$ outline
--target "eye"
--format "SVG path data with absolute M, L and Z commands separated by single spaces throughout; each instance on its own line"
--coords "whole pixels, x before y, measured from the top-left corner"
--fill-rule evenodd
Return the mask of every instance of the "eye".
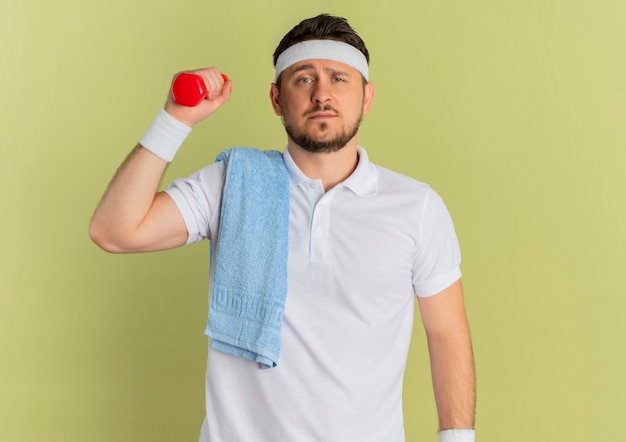
M 333 81 L 337 83 L 341 83 L 346 81 L 346 79 L 342 77 L 335 77 L 334 76 Z
M 312 82 L 312 79 L 309 77 L 302 77 L 297 80 L 299 84 L 308 84 Z

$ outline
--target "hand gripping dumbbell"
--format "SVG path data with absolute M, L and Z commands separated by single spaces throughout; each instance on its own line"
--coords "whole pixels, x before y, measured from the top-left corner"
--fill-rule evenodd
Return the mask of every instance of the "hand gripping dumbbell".
M 174 100 L 179 104 L 190 107 L 195 107 L 207 96 L 208 90 L 202 77 L 198 75 L 189 73 L 180 73 L 173 83 L 171 90 Z M 221 74 L 225 82 L 229 80 L 225 74 Z

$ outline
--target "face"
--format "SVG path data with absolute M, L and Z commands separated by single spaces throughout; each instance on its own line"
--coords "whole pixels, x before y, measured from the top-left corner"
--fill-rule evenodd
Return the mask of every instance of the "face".
M 311 152 L 334 152 L 344 147 L 355 138 L 363 115 L 369 111 L 373 97 L 373 87 L 370 82 L 364 86 L 361 74 L 355 69 L 344 63 L 326 60 L 305 60 L 290 67 L 282 73 L 280 88 L 274 83 L 270 92 L 274 112 L 282 117 L 289 139 L 302 148 Z

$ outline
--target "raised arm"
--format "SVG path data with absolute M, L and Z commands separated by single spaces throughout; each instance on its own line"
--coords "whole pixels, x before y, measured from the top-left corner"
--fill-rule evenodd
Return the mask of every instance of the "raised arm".
M 91 220 L 89 227 L 89 234 L 92 240 L 104 250 L 114 253 L 122 253 L 156 251 L 177 247 L 185 244 L 187 237 L 186 227 L 180 212 L 171 198 L 165 192 L 158 192 L 158 187 L 170 159 L 159 151 L 159 134 L 153 131 L 151 137 L 156 146 L 143 146 L 139 143 L 125 160 L 111 181 Z M 229 100 L 232 89 L 232 82 L 224 80 L 216 67 L 191 71 L 203 77 L 209 91 L 208 95 L 197 107 L 188 107 L 177 104 L 169 92 L 162 121 L 158 125 L 168 127 L 181 138 L 193 126 L 213 113 Z
M 419 298 L 419 303 L 421 314 L 427 337 L 431 366 L 432 378 L 439 419 L 440 430 L 464 429 L 473 429 L 475 412 L 475 372 L 470 333 L 464 303 L 461 280 L 459 280 L 445 290 L 431 297 Z M 473 440 L 473 434 L 470 438 L 451 438 L 442 440 Z

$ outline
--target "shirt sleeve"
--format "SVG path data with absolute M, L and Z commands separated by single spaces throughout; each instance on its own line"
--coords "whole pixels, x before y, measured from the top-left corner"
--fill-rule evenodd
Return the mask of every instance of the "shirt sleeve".
M 413 267 L 413 285 L 416 294 L 421 297 L 426 297 L 434 295 L 442 291 L 460 278 L 461 274 L 460 268 L 461 258 L 460 248 L 452 219 L 441 197 L 433 190 L 429 188 L 426 194 L 422 210 L 421 225 L 418 244 Z
M 225 169 L 224 162 L 218 162 L 205 167 L 196 172 L 187 178 L 180 178 L 172 181 L 165 191 L 174 201 L 182 215 L 188 232 L 187 244 L 200 242 L 205 239 L 211 240 L 217 232 L 225 177 Z

